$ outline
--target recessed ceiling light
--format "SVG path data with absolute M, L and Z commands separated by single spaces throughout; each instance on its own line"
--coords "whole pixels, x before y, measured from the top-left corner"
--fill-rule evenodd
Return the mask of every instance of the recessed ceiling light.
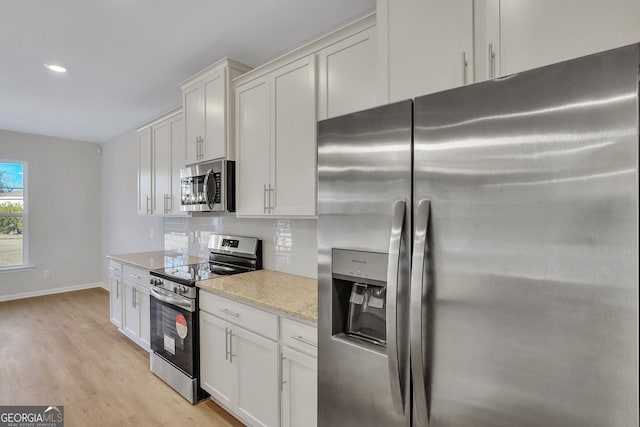
M 46 68 L 47 68 L 52 71 L 59 73 L 64 73 L 68 70 L 66 68 L 59 65 L 49 64 L 44 64 Z

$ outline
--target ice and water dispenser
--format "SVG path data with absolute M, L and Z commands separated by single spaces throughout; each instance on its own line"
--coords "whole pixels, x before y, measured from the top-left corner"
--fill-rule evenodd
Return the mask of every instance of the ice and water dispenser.
M 378 347 L 386 347 L 386 279 L 388 255 L 384 253 L 339 249 L 333 249 L 332 252 L 333 336 L 340 339 L 344 339 L 361 345 Z

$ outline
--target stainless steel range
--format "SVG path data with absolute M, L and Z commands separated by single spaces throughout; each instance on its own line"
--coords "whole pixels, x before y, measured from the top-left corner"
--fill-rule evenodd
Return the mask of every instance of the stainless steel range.
M 221 235 L 211 235 L 209 243 L 209 262 L 152 270 L 150 307 L 151 313 L 151 344 L 152 352 L 150 358 L 151 371 L 177 391 L 191 403 L 195 403 L 208 395 L 199 385 L 199 346 L 198 293 L 197 282 L 221 276 L 258 270 L 262 268 L 261 242 L 258 238 Z

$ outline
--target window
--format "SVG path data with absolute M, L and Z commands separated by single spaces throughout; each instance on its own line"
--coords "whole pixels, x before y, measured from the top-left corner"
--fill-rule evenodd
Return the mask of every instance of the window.
M 24 229 L 26 212 L 25 207 L 25 179 L 26 165 L 21 162 L 6 162 L 0 160 L 0 269 L 23 266 L 27 263 L 25 247 Z

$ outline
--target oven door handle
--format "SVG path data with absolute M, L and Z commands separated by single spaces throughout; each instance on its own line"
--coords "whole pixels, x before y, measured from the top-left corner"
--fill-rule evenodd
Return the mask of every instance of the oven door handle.
M 182 308 L 190 312 L 195 312 L 195 302 L 191 301 L 184 298 L 168 295 L 153 287 L 150 290 L 151 295 L 158 300 L 165 303 Z

